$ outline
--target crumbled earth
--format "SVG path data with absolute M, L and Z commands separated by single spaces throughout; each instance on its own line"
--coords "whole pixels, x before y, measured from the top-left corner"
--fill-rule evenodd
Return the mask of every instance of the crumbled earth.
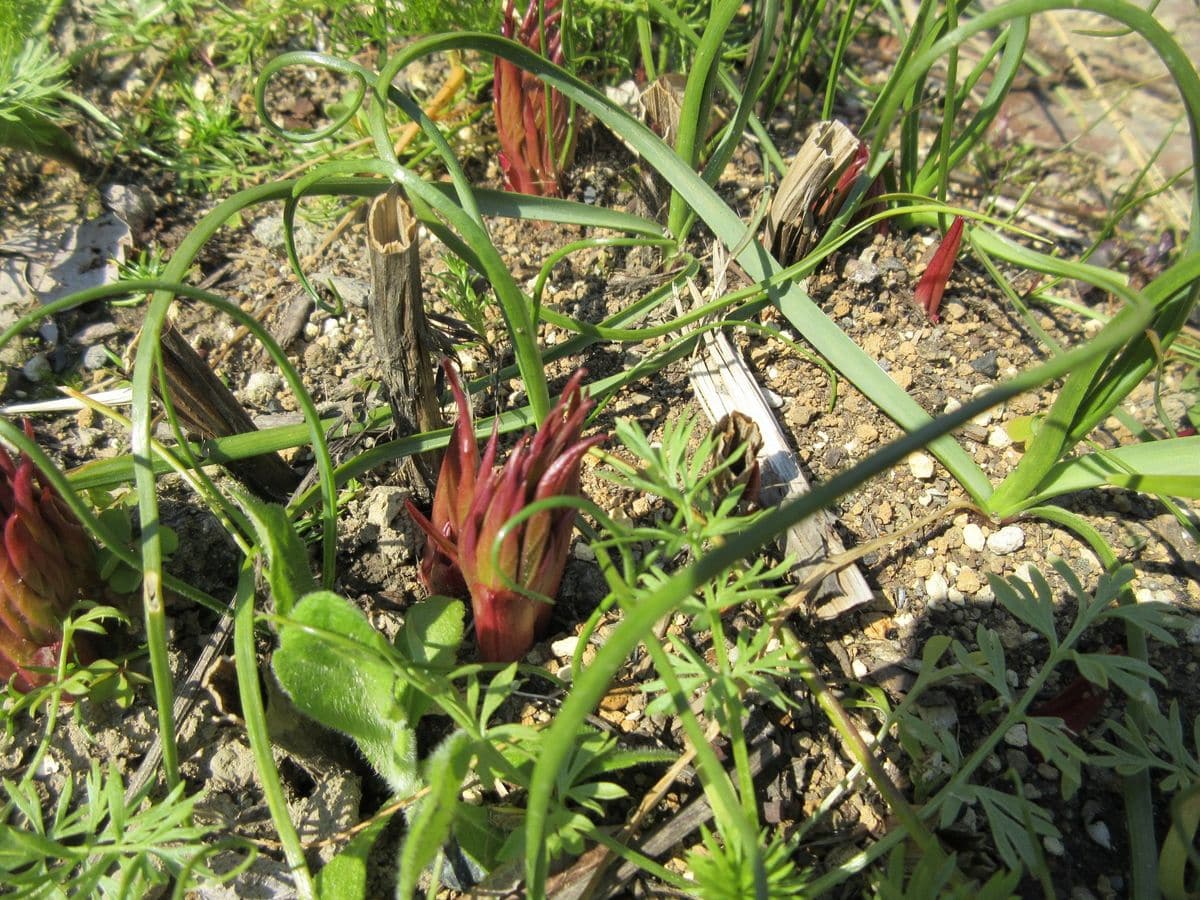
M 935 523 L 859 560 L 877 600 L 831 622 L 798 624 L 826 678 L 841 692 L 852 680 L 878 685 L 896 703 L 910 684 L 922 645 L 933 634 L 948 634 L 973 647 L 978 625 L 996 629 L 1006 650 L 1011 684 L 1022 687 L 1044 658 L 1037 639 L 997 606 L 987 575 L 1026 577 L 1036 567 L 1061 589 L 1050 562 L 1062 558 L 1090 589 L 1102 571 L 1100 563 L 1071 533 L 1034 518 L 995 523 L 956 505 L 967 497 L 932 456 L 919 453 L 841 500 L 835 512 L 847 548 L 890 534 L 940 509 L 948 512 Z M 1043 358 L 1032 330 L 977 263 L 965 254 L 952 278 L 939 323 L 930 323 L 912 301 L 913 286 L 933 250 L 930 235 L 902 232 L 864 237 L 837 253 L 807 285 L 817 304 L 931 414 L 954 408 Z M 382 402 L 366 310 L 369 290 L 361 213 L 331 244 L 322 243 L 331 226 L 300 225 L 296 242 L 315 284 L 333 283 L 347 306 L 340 316 L 313 307 L 286 263 L 278 206 L 266 206 L 225 231 L 202 252 L 192 279 L 240 303 L 280 337 L 322 412 L 358 419 Z M 901 434 L 896 426 L 843 379 L 835 389 L 826 373 L 762 333 L 734 330 L 737 344 L 761 384 L 780 398 L 778 413 L 811 482 L 825 481 Z M 1043 845 L 1054 885 L 1066 896 L 1120 897 L 1128 892 L 1120 785 L 1106 772 L 1087 770 L 1082 790 L 1068 803 L 1059 799 L 1057 775 L 1014 733 L 984 764 L 980 776 L 1002 783 L 1010 766 L 1023 777 L 1026 795 L 1051 807 L 1063 838 Z M 270 821 L 256 781 L 227 660 L 210 667 L 179 727 L 183 772 L 190 790 L 205 789 L 198 820 L 262 842 L 264 863 L 253 871 L 264 890 L 281 890 Z M 414 566 L 421 542 L 402 510 L 406 494 L 387 467 L 364 475 L 341 499 L 337 585 L 389 637 L 420 592 Z M 287 719 L 286 700 L 266 684 L 289 805 L 316 863 L 338 846 L 328 841 L 382 806 L 385 789 L 342 740 Z M 1138 599 L 1162 601 L 1191 616 L 1200 611 L 1200 574 L 1195 545 L 1173 515 L 1151 496 L 1094 490 L 1062 501 L 1098 529 L 1136 570 Z M 853 765 L 798 681 L 787 686 L 802 710 L 785 714 L 764 704 L 753 709 L 752 727 L 779 751 L 758 781 L 766 823 L 787 829 L 816 810 Z M 5 349 L 4 403 L 53 397 L 51 373 L 98 389 L 120 377 L 98 346 L 120 356 L 136 339 L 140 310 L 96 308 L 59 316 L 56 337 L 28 336 Z M 155 741 L 152 699 L 145 689 L 132 709 L 82 704 L 55 732 L 43 779 L 48 796 L 96 757 L 134 773 Z M 175 320 L 262 425 L 299 421 L 297 405 L 261 348 L 227 322 L 180 301 Z M 574 254 L 554 268 L 545 303 L 590 322 L 615 312 L 664 279 L 658 260 L 643 252 L 598 248 Z M 164 519 L 182 538 L 169 566 L 172 573 L 223 600 L 232 595 L 237 555 L 219 523 L 168 476 L 164 481 Z M 80 215 L 98 213 L 96 196 L 66 171 L 18 157 L 9 173 L 3 238 L 29 227 L 51 232 Z M 549 633 L 526 660 L 568 680 L 581 626 L 605 595 L 604 582 L 586 545 L 576 544 Z M 590 721 L 634 746 L 685 748 L 677 721 L 645 714 L 649 668 L 632 659 Z M 873 792 L 851 792 L 806 839 L 803 862 L 820 870 L 844 859 L 889 828 L 886 807 Z M 1023 452 L 1006 428 L 1015 418 L 1046 412 L 1056 384 L 978 416 L 957 436 L 995 483 L 1010 471 Z M 632 160 L 621 146 L 592 126 L 584 132 L 569 188 L 573 198 L 624 209 L 635 205 L 624 174 Z M 618 416 L 634 417 L 653 437 L 669 416 L 697 413 L 683 360 L 617 396 L 594 423 L 603 430 Z M 128 451 L 124 433 L 91 412 L 36 421 L 66 468 Z M 492 234 L 520 285 L 529 287 L 550 252 L 584 235 L 574 227 L 495 221 Z M 991 728 L 981 686 L 963 681 L 927 696 L 921 714 L 970 746 Z M 1192 628 L 1175 649 L 1154 644 L 1151 662 L 1167 677 L 1159 699 L 1179 701 L 1185 722 L 1200 712 L 1194 685 L 1200 660 L 1200 631 Z M 176 597 L 170 604 L 174 672 L 182 684 L 217 626 L 217 615 Z M 153 214 L 133 233 L 134 246 L 175 246 L 204 209 L 157 184 Z M 664 346 L 665 337 L 638 345 L 595 345 L 581 356 L 548 365 L 553 393 L 580 364 L 596 379 L 615 373 Z M 658 510 L 654 499 L 624 495 L 593 473 L 588 462 L 584 487 L 602 509 L 646 521 Z M 749 216 L 762 186 L 746 152 L 718 186 L 733 207 Z M 1066 344 L 1090 335 L 1096 324 L 1061 308 L 1033 308 L 1035 324 Z M 37 722 L 22 721 L 13 736 L 0 737 L 0 770 L 7 778 L 19 771 L 39 733 Z M 650 833 L 702 793 L 689 772 L 670 790 L 643 830 Z M 1157 399 L 1176 422 L 1197 399 L 1179 387 L 1180 369 L 1167 367 Z M 437 291 L 440 249 L 431 238 L 422 244 L 426 293 L 434 312 L 452 313 Z M 479 414 L 523 404 L 521 385 L 510 379 L 479 397 Z M 549 721 L 561 695 L 551 692 L 538 703 L 511 704 L 511 715 L 535 724 Z M 1154 392 L 1143 385 L 1126 405 L 1136 419 L 1157 431 Z M 478 344 L 459 353 L 465 373 L 492 376 L 496 360 Z M 1103 447 L 1134 439 L 1114 418 L 1092 436 Z M 617 618 L 609 612 L 580 653 L 586 666 Z M 1117 650 L 1120 632 L 1096 630 L 1084 650 Z M 703 652 L 705 639 L 678 616 L 667 627 Z M 626 776 L 634 802 L 658 776 L 641 769 Z M 704 260 L 701 288 L 717 276 L 702 232 L 693 250 Z M 1113 302 L 1067 284 L 1063 291 L 1105 313 Z M 972 845 L 969 871 L 987 874 L 999 861 Z M 774 123 L 783 146 L 794 149 L 803 133 L 797 124 Z M 333 443 L 339 461 L 384 435 Z M 393 826 L 377 857 L 381 885 L 399 829 Z M 733 614 L 730 632 L 763 627 L 753 612 Z M 494 314 L 485 339 L 503 354 L 502 328 Z M 51 370 L 35 381 L 25 363 L 41 353 Z M 794 340 L 789 323 L 770 309 L 761 318 Z M 567 336 L 545 325 L 542 344 L 551 348 Z M 1019 292 L 1032 286 L 1028 274 L 1005 272 Z M 288 455 L 296 469 L 306 471 L 311 459 L 302 450 Z M 893 767 L 889 773 L 904 787 L 917 774 Z M 1060 211 L 1041 209 L 1070 228 L 1080 224 Z M 1141 236 L 1150 242 L 1165 223 L 1150 221 Z M 1074 674 L 1060 671 L 1049 689 L 1062 687 Z M 498 186 L 494 165 L 480 177 Z M 613 806 L 614 824 L 629 808 Z

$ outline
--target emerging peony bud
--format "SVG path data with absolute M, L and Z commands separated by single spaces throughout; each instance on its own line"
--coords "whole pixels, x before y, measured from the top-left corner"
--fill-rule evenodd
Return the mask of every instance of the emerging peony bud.
M 444 454 L 434 496 L 431 523 L 407 500 L 409 513 L 429 538 L 419 570 L 421 581 L 431 593 L 460 598 L 468 589 L 458 565 L 457 544 L 474 497 L 476 480 L 480 462 L 471 408 L 456 372 L 448 359 L 443 357 L 442 364 L 448 378 L 458 409 L 458 418 L 453 429 L 450 443 Z
M 927 268 L 920 278 L 915 290 L 916 301 L 925 311 L 930 321 L 935 322 L 940 321 L 938 312 L 948 279 L 958 254 L 962 236 L 964 222 L 961 216 L 957 215 L 934 254 Z
M 548 89 L 538 77 L 497 56 L 494 62 L 494 114 L 501 147 L 499 162 L 507 183 L 512 190 L 538 196 L 560 196 L 560 162 L 568 163 L 574 149 L 569 146 L 568 109 L 567 99 L 554 89 Z M 560 65 L 564 60 L 560 29 L 562 12 L 559 0 L 531 0 L 523 17 L 518 23 L 512 0 L 507 0 L 501 33 Z
M 454 567 L 470 593 L 481 657 L 490 662 L 510 662 L 524 655 L 546 624 L 565 568 L 576 510 L 556 507 L 538 512 L 507 530 L 494 563 L 491 551 L 505 525 L 530 504 L 553 496 L 580 496 L 580 467 L 583 456 L 606 436 L 581 439 L 582 426 L 593 404 L 581 394 L 582 369 L 572 377 L 558 403 L 534 436 L 522 436 L 503 467 L 495 467 L 499 433 L 494 430 L 480 461 L 475 452 L 471 411 L 453 368 L 445 364 L 461 415 L 443 462 L 442 473 L 436 489 L 432 523 L 409 504 L 410 514 L 429 539 L 420 571 L 430 590 L 445 590 L 449 580 L 445 571 Z
M 94 551 L 88 536 L 72 512 L 48 484 L 42 484 L 32 461 L 22 453 L 16 464 L 6 450 L 0 446 L 0 517 L 3 521 L 3 543 L 0 552 L 0 681 L 11 681 L 18 690 L 26 691 L 51 679 L 48 673 L 31 671 L 31 667 L 56 667 L 62 640 L 62 621 L 76 601 L 98 585 Z M 25 421 L 25 433 L 32 439 L 32 426 Z

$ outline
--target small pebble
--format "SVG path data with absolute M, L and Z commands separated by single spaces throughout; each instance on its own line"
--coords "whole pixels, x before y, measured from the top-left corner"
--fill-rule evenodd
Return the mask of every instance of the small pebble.
M 586 542 L 580 541 L 575 544 L 573 553 L 576 559 L 584 561 L 594 561 L 596 557 L 595 551 Z
M 1021 528 L 1015 525 L 1007 525 L 989 536 L 986 541 L 987 548 L 996 555 L 1005 555 L 1010 554 L 1024 546 L 1025 537 Z
M 1020 749 L 1027 747 L 1029 742 L 1028 737 L 1027 726 L 1023 723 L 1012 726 L 1005 734 L 1004 740 L 1007 745 Z
M 105 367 L 109 362 L 109 358 L 107 350 L 103 345 L 95 344 L 88 347 L 84 352 L 82 358 L 82 363 L 84 367 L 90 370 L 97 370 Z
M 1059 838 L 1047 835 L 1043 839 L 1043 845 L 1047 853 L 1053 856 L 1063 856 L 1065 852 L 1065 848 L 1062 842 Z
M 275 399 L 283 387 L 282 379 L 277 373 L 260 371 L 252 373 L 247 381 L 246 385 L 240 393 L 240 399 L 251 405 L 264 408 L 268 407 Z
M 994 379 L 999 375 L 996 350 L 989 350 L 978 358 L 971 360 L 969 364 L 972 369 L 987 378 Z
M 555 641 L 550 644 L 550 650 L 553 656 L 560 659 L 567 659 L 572 658 L 578 644 L 579 638 L 575 634 Z
M 1013 442 L 1011 437 L 1003 426 L 996 426 L 991 429 L 989 433 L 987 442 L 988 446 L 997 449 L 1001 449 L 1009 447 Z
M 973 569 L 964 569 L 958 573 L 955 583 L 955 587 L 965 595 L 972 595 L 978 592 L 983 586 L 978 574 Z
M 869 423 L 861 423 L 856 425 L 854 431 L 856 438 L 865 445 L 873 444 L 878 438 L 878 429 Z
M 1107 850 L 1112 850 L 1111 836 L 1107 824 L 1101 820 L 1096 820 L 1086 826 L 1087 833 L 1092 840 Z
M 932 458 L 923 453 L 915 453 L 908 458 L 908 462 L 911 473 L 916 478 L 920 480 L 928 480 L 934 475 L 934 464 Z
M 974 552 L 981 552 L 985 549 L 985 545 L 986 538 L 981 527 L 974 523 L 969 523 L 963 527 L 963 542 L 966 547 Z
M 22 373 L 27 380 L 35 383 L 40 382 L 48 378 L 52 375 L 52 368 L 50 363 L 46 356 L 42 354 L 34 354 L 24 365 L 22 369 Z
M 948 598 L 949 587 L 945 577 L 940 573 L 935 573 L 925 580 L 925 589 L 929 600 L 935 603 L 944 601 Z

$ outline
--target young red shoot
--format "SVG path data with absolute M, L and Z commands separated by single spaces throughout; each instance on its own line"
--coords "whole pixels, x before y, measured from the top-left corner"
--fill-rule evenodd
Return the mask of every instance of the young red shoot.
M 497 56 L 494 62 L 494 114 L 501 147 L 499 162 L 507 184 L 513 191 L 540 196 L 560 196 L 560 162 L 566 166 L 571 156 L 567 101 L 557 90 L 547 88 L 537 76 Z M 519 22 L 511 0 L 507 0 L 501 33 L 560 65 L 565 61 L 561 38 L 561 0 L 532 0 Z
M 57 665 L 63 637 L 62 623 L 73 605 L 99 584 L 93 545 L 72 511 L 48 484 L 44 484 L 31 459 L 23 453 L 16 461 L 0 446 L 0 521 L 4 527 L 0 548 L 0 683 L 11 681 L 18 690 L 25 691 L 48 682 L 52 675 L 38 669 L 52 669 Z M 24 425 L 26 434 L 33 439 L 32 426 L 27 420 Z
M 509 522 L 533 503 L 549 498 L 581 496 L 580 465 L 587 452 L 606 438 L 602 435 L 582 439 L 581 430 L 593 403 L 582 395 L 583 369 L 572 377 L 559 401 L 535 435 L 523 435 L 502 467 L 496 465 L 499 432 L 494 430 L 480 459 L 476 448 L 471 411 L 454 369 L 444 364 L 460 410 L 435 493 L 432 522 L 409 504 L 409 512 L 428 538 L 420 575 L 430 590 L 455 594 L 453 580 L 456 576 L 470 594 L 481 658 L 490 662 L 512 662 L 525 654 L 547 625 L 569 552 L 575 509 L 569 506 L 540 510 L 514 525 Z
M 931 322 L 939 322 L 939 309 L 949 276 L 953 268 L 960 246 L 964 222 L 961 216 L 957 215 L 934 254 L 927 268 L 920 278 L 915 290 L 916 301 L 926 313 Z

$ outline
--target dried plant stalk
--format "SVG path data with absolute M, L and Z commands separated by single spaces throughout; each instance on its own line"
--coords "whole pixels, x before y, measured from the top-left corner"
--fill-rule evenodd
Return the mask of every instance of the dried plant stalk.
M 258 429 L 243 406 L 210 366 L 172 324 L 168 322 L 161 334 L 162 358 L 166 384 L 175 413 L 187 429 L 202 439 L 207 440 L 253 432 Z M 239 481 L 260 498 L 275 501 L 285 501 L 300 482 L 299 475 L 276 453 L 272 452 L 245 459 L 224 462 L 226 469 Z
M 784 265 L 789 265 L 803 258 L 814 242 L 816 225 L 814 205 L 823 190 L 832 186 L 831 181 L 852 159 L 859 145 L 858 140 L 846 126 L 836 121 L 824 121 L 815 125 L 793 160 L 780 184 L 768 213 L 766 225 L 766 240 L 774 256 Z
M 431 352 L 431 338 L 425 315 L 421 285 L 417 222 L 409 204 L 396 185 L 372 201 L 368 214 L 367 236 L 374 286 L 370 307 L 370 315 L 376 352 L 380 360 L 383 382 L 392 411 L 396 432 L 402 436 L 440 428 L 442 421 L 435 385 L 435 359 Z M 424 496 L 432 482 L 433 462 L 418 460 L 406 468 L 408 475 L 420 477 L 411 486 Z

